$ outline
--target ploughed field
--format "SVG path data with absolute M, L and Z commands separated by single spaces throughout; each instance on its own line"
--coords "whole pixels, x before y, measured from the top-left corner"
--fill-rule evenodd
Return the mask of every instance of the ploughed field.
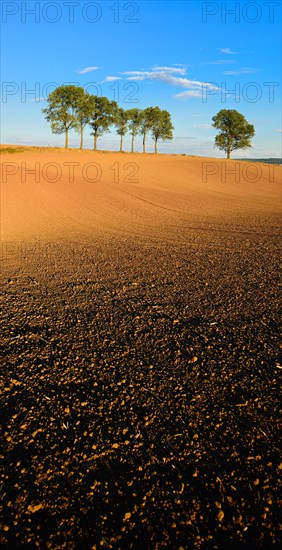
M 280 303 L 280 167 L 194 157 L 27 149 L 2 154 L 2 196 L 1 300 L 2 304 L 1 429 L 1 548 L 100 549 L 216 549 L 237 548 L 266 549 L 280 546 L 279 515 L 279 476 L 282 464 L 278 429 L 280 404 L 281 350 L 279 343 Z

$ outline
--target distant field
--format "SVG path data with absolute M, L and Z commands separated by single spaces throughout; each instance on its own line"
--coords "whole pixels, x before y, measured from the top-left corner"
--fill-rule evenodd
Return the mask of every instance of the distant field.
M 180 235 L 185 235 L 186 227 L 205 222 L 214 223 L 218 221 L 237 223 L 242 216 L 251 220 L 260 214 L 280 213 L 280 189 L 281 167 L 250 163 L 242 161 L 183 156 L 102 152 L 40 148 L 23 148 L 15 146 L 3 148 L 15 151 L 11 156 L 3 154 L 1 159 L 2 171 L 2 239 L 63 238 L 71 239 L 78 235 L 110 234 L 144 236 L 153 235 L 173 239 Z
M 276 164 L 281 165 L 282 163 L 282 159 L 280 158 L 264 158 L 260 159 L 239 159 L 237 160 L 242 160 L 252 162 L 257 162 L 271 164 Z

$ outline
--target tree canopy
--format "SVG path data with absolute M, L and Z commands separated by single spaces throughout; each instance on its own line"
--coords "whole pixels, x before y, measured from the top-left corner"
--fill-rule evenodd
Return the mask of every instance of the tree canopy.
M 255 130 L 253 125 L 247 122 L 246 118 L 242 114 L 235 110 L 230 110 L 224 109 L 220 111 L 212 118 L 214 127 L 220 130 L 220 133 L 215 136 L 215 146 L 226 152 L 228 160 L 229 159 L 232 151 L 239 149 L 245 149 L 251 147 L 251 139 L 255 134 Z
M 155 107 L 154 112 L 154 119 L 153 124 L 151 130 L 152 136 L 154 140 L 155 146 L 155 153 L 157 153 L 157 143 L 159 139 L 164 140 L 173 140 L 173 130 L 174 128 L 171 121 L 170 113 L 165 110 L 160 110 L 159 107 Z
M 97 144 L 97 138 L 103 135 L 106 131 L 110 131 L 109 129 L 112 124 L 116 121 L 118 110 L 118 106 L 115 101 L 111 101 L 106 97 L 91 96 L 93 97 L 93 107 L 91 112 L 90 125 L 93 131 L 91 133 L 94 137 L 94 150 L 96 150 Z
M 48 107 L 42 111 L 46 114 L 47 121 L 51 122 L 51 129 L 53 133 L 58 134 L 65 133 L 65 147 L 68 148 L 68 140 L 69 130 L 77 128 L 78 123 L 77 118 L 77 111 L 78 106 L 85 94 L 84 88 L 71 85 L 64 85 L 57 88 L 48 95 Z

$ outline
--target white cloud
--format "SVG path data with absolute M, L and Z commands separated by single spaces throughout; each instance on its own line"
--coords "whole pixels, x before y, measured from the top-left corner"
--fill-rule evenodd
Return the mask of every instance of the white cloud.
M 188 90 L 187 92 L 181 93 L 174 95 L 175 98 L 186 98 L 190 97 L 201 98 L 203 97 L 203 90 L 220 91 L 220 88 L 214 83 L 200 81 L 189 79 L 183 76 L 187 73 L 185 68 L 177 69 L 165 66 L 156 66 L 149 70 L 125 71 L 119 74 L 126 75 L 126 80 L 147 80 L 164 83 L 169 85 Z
M 222 53 L 227 54 L 231 54 L 233 55 L 239 53 L 234 51 L 233 51 L 229 48 L 218 48 L 218 52 L 219 51 Z
M 158 80 L 166 83 L 185 88 L 189 88 L 196 89 L 198 88 L 219 89 L 210 83 L 198 81 L 180 77 L 175 77 L 169 74 L 159 71 L 161 72 L 151 73 L 150 78 L 154 80 Z
M 128 80 L 141 81 L 145 79 L 145 77 L 143 76 L 129 76 L 131 77 L 127 77 L 126 80 Z
M 214 84 L 206 82 L 191 80 L 186 78 L 173 76 L 171 73 L 165 70 L 153 70 L 149 71 L 126 71 L 121 74 L 127 75 L 131 75 L 131 77 L 143 77 L 143 79 L 146 79 L 163 82 L 172 85 L 184 88 L 197 89 L 201 90 L 204 88 L 215 90 L 220 90 Z
M 151 73 L 148 71 L 125 71 L 120 74 L 129 75 L 146 75 Z
M 98 67 L 94 67 L 94 66 L 92 67 L 87 67 L 78 71 L 79 74 L 85 74 L 93 71 L 98 69 Z
M 202 98 L 203 96 L 202 92 L 198 91 L 188 91 L 184 92 L 174 95 L 175 98 L 184 99 L 190 97 Z
M 178 74 L 182 74 L 182 75 L 186 74 L 186 68 L 166 67 L 161 67 L 157 66 L 152 68 L 153 71 L 164 71 L 170 73 Z
M 241 68 L 236 71 L 225 71 L 224 74 L 227 75 L 232 75 L 249 74 L 254 74 L 260 71 L 258 70 L 260 69 L 252 68 Z
M 37 97 L 39 98 L 31 99 L 30 102 L 37 102 L 46 101 L 46 97 Z
M 119 80 L 123 79 L 121 77 L 113 76 L 107 76 L 104 81 L 105 82 L 110 82 L 118 80 Z
M 282 129 L 276 129 L 273 131 L 280 133 L 282 132 Z
M 194 140 L 199 139 L 195 136 L 174 136 L 173 140 L 175 141 L 187 139 L 191 140 L 192 139 Z
M 212 128 L 213 127 L 209 124 L 197 124 L 192 126 L 194 127 L 192 128 L 208 129 Z
M 214 65 L 231 64 L 238 63 L 235 60 L 226 59 L 224 60 L 219 60 L 207 62 L 201 64 Z
M 120 74 L 133 74 L 135 75 L 149 73 L 153 71 L 164 71 L 169 73 L 182 74 L 186 74 L 186 71 L 187 65 L 179 64 L 173 64 L 175 65 L 171 67 L 167 66 L 156 66 L 152 67 L 151 71 L 142 70 L 138 71 L 126 71 Z

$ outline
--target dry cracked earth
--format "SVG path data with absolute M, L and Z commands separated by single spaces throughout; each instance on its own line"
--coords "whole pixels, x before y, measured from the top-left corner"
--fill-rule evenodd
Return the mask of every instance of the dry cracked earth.
M 2 354 L 5 358 L 1 370 L 1 514 L 3 521 L 0 549 L 166 549 L 170 550 L 247 548 L 263 550 L 280 547 L 279 512 L 279 475 L 282 465 L 279 440 L 281 355 L 279 351 L 279 222 L 275 216 L 257 227 L 229 225 L 188 229 L 181 239 L 101 238 L 68 242 L 10 246 L 2 250 Z

